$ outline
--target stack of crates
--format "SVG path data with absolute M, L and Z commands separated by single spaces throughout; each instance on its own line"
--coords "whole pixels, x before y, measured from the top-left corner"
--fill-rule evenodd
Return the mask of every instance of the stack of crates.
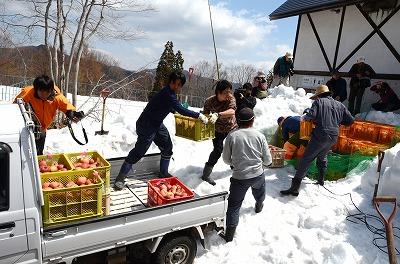
M 215 124 L 207 123 L 209 124 L 204 124 L 198 119 L 193 118 L 180 115 L 181 114 L 176 114 L 175 116 L 176 132 L 176 136 L 188 139 L 195 141 L 202 141 L 212 139 L 215 137 Z
M 110 184 L 110 165 L 108 161 L 101 156 L 98 152 L 92 151 L 93 152 L 75 153 L 69 153 L 65 154 L 67 158 L 71 164 L 72 169 L 77 170 L 77 169 L 82 170 L 88 170 L 86 169 L 77 168 L 73 165 L 79 162 L 80 158 L 84 157 L 86 158 L 95 160 L 97 162 L 97 166 L 94 170 L 98 171 L 101 176 L 104 183 L 102 194 L 103 192 L 102 201 L 102 209 L 104 215 L 110 215 L 110 191 L 111 193 Z
M 356 121 L 349 127 L 341 126 L 339 135 L 337 143 L 333 148 L 335 152 L 343 154 L 348 154 L 359 153 L 366 156 L 376 156 L 379 151 L 383 151 L 389 148 L 392 144 L 395 139 L 396 131 L 395 126 L 386 125 L 372 122 L 362 121 Z
M 300 139 L 305 140 L 310 140 L 312 132 L 315 127 L 315 126 L 312 121 L 306 120 L 301 120 L 300 125 Z

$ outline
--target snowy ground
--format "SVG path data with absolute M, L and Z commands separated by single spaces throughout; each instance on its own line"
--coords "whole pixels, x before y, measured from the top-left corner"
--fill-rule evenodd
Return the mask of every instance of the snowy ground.
M 363 224 L 355 224 L 345 220 L 348 213 L 357 213 L 348 196 L 342 197 L 332 195 L 321 187 L 310 184 L 303 184 L 299 198 L 279 197 L 279 190 L 288 187 L 294 171 L 290 166 L 282 169 L 270 169 L 266 171 L 266 189 L 267 195 L 263 212 L 256 215 L 254 211 L 254 201 L 249 191 L 242 206 L 239 226 L 234 241 L 228 245 L 214 233 L 208 237 L 209 250 L 203 250 L 199 247 L 198 254 L 195 263 L 317 263 L 369 263 L 373 264 L 388 263 L 388 257 L 372 244 L 373 236 Z M 111 99 L 109 102 L 105 129 L 111 132 L 106 136 L 94 136 L 94 132 L 100 129 L 100 123 L 86 118 L 82 123 L 89 135 L 89 145 L 82 147 L 77 145 L 71 138 L 67 129 L 49 131 L 45 151 L 52 153 L 89 150 L 96 150 L 109 158 L 123 156 L 133 147 L 136 140 L 135 123 L 146 103 Z M 174 147 L 174 160 L 170 170 L 199 194 L 205 194 L 228 190 L 231 171 L 220 159 L 212 175 L 217 181 L 215 188 L 199 180 L 204 165 L 212 148 L 211 141 L 197 143 L 173 136 L 175 132 L 173 116 L 169 115 L 164 123 L 168 128 L 173 139 Z M 303 110 L 312 104 L 302 89 L 295 91 L 293 89 L 281 86 L 272 90 L 269 98 L 258 102 L 255 111 L 257 117 L 255 127 L 264 133 L 268 137 L 273 134 L 277 126 L 276 119 L 282 115 L 302 114 Z M 366 213 L 376 214 L 371 204 L 371 199 L 376 178 L 376 158 L 365 173 L 357 173 L 357 168 L 347 178 L 340 181 L 327 183 L 326 187 L 335 193 L 342 194 L 351 192 L 355 203 Z M 383 165 L 384 171 L 380 193 L 399 195 L 400 173 L 400 144 L 387 152 Z M 400 116 L 376 112 L 368 115 L 368 119 L 380 121 L 384 120 L 396 125 L 400 124 Z M 81 137 L 79 130 L 80 126 L 76 124 L 77 138 Z M 396 217 L 395 226 L 400 226 L 400 217 Z M 148 152 L 157 152 L 157 148 L 153 145 Z M 87 99 L 81 96 L 79 104 Z M 400 240 L 395 241 L 400 246 Z M 380 244 L 386 244 L 382 240 Z M 377 225 L 376 221 L 371 223 Z

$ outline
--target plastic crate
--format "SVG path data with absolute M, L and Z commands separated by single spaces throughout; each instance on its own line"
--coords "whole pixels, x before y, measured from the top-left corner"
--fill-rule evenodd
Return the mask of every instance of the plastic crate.
M 285 163 L 285 158 L 286 150 L 270 145 L 269 144 L 269 148 L 272 156 L 272 163 L 270 166 L 270 168 L 280 168 L 284 167 Z
M 310 140 L 311 138 L 311 134 L 315 126 L 314 125 L 312 121 L 304 120 L 303 119 L 300 123 L 300 139 L 306 140 Z
M 209 124 L 204 124 L 198 119 L 197 119 L 176 114 L 175 117 L 176 132 L 176 136 L 188 139 L 195 141 L 202 141 L 212 139 L 215 137 L 215 124 L 207 123 Z
M 110 194 L 104 194 L 103 192 L 102 201 L 102 208 L 103 216 L 111 215 L 110 214 L 110 209 L 111 199 Z
M 167 204 L 183 200 L 191 199 L 194 197 L 194 193 L 186 186 L 176 177 L 172 177 L 170 178 L 157 179 L 149 180 L 148 183 L 148 205 L 151 206 Z M 187 194 L 187 196 L 185 197 L 174 198 L 168 199 L 162 196 L 161 193 L 156 190 L 155 187 L 161 183 L 163 183 L 173 185 L 179 185 Z
M 76 153 L 66 153 L 65 155 L 70 163 L 72 167 L 72 169 L 77 170 L 74 165 L 82 155 L 84 155 L 89 158 L 92 159 L 92 158 L 96 160 L 99 164 L 100 165 L 94 169 L 99 172 L 104 182 L 104 186 L 103 193 L 107 194 L 110 193 L 110 170 L 111 166 L 109 162 L 101 156 L 98 152 L 94 151 L 90 151 L 92 152 Z M 79 169 L 82 170 L 91 170 L 94 168 L 90 168 L 88 169 Z
M 52 162 L 56 162 L 59 164 L 63 164 L 67 171 L 71 171 L 72 169 L 72 165 L 64 154 L 53 154 L 51 155 L 39 155 L 38 158 L 38 164 L 39 164 L 41 160 L 45 160 L 48 166 L 50 166 L 54 163 Z M 41 174 L 61 174 L 66 172 L 64 171 L 60 171 L 56 172 L 41 172 Z
M 83 170 L 81 171 L 77 171 L 63 172 L 63 175 L 49 174 L 45 174 L 41 175 L 42 184 L 45 182 L 60 182 L 65 186 L 70 181 L 75 181 L 80 177 L 85 177 L 97 183 L 82 186 L 58 189 L 50 190 L 43 190 L 44 204 L 42 208 L 43 214 L 43 222 L 45 226 L 69 222 L 94 217 L 102 216 L 102 192 L 103 182 L 101 178 L 93 175 L 94 170 Z

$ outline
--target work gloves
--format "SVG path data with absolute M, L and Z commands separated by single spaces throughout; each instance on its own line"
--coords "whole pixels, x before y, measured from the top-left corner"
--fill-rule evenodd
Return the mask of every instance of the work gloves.
M 200 113 L 198 119 L 202 121 L 201 122 L 204 124 L 207 124 L 208 123 L 208 119 L 204 114 Z
M 83 111 L 78 111 L 80 112 L 76 111 L 69 110 L 65 113 L 68 119 L 74 122 L 77 122 L 84 118 L 84 116 L 85 116 Z
M 209 118 L 209 122 L 212 124 L 215 124 L 219 116 L 219 114 L 217 113 L 212 113 Z

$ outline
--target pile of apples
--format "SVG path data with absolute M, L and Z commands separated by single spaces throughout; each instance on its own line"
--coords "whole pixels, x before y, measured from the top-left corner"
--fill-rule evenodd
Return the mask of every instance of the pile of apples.
M 65 168 L 64 164 L 60 164 L 56 161 L 51 161 L 49 162 L 43 159 L 44 160 L 40 160 L 39 163 L 40 172 L 43 173 L 52 172 L 67 171 L 67 168 Z M 50 163 L 52 165 L 47 165 Z
M 89 179 L 89 178 L 81 176 L 82 177 L 78 177 L 75 181 L 69 181 L 65 186 L 60 182 L 45 182 L 42 184 L 42 188 L 44 191 L 49 190 L 59 189 L 75 187 L 82 186 L 91 185 L 97 183 L 97 181 Z M 92 175 L 94 176 L 94 179 L 97 179 L 99 177 L 99 173 L 96 171 L 94 171 Z
M 85 154 L 81 154 L 83 155 L 77 157 L 77 162 L 73 164 L 75 169 L 77 170 L 86 169 L 93 169 L 99 167 L 100 165 L 95 158 L 91 158 L 85 155 Z
M 178 184 L 172 185 L 168 183 L 164 182 L 162 182 L 160 183 L 154 187 L 155 191 L 157 192 L 163 197 L 167 199 L 169 199 L 187 197 L 188 195 L 184 189 L 179 185 Z

